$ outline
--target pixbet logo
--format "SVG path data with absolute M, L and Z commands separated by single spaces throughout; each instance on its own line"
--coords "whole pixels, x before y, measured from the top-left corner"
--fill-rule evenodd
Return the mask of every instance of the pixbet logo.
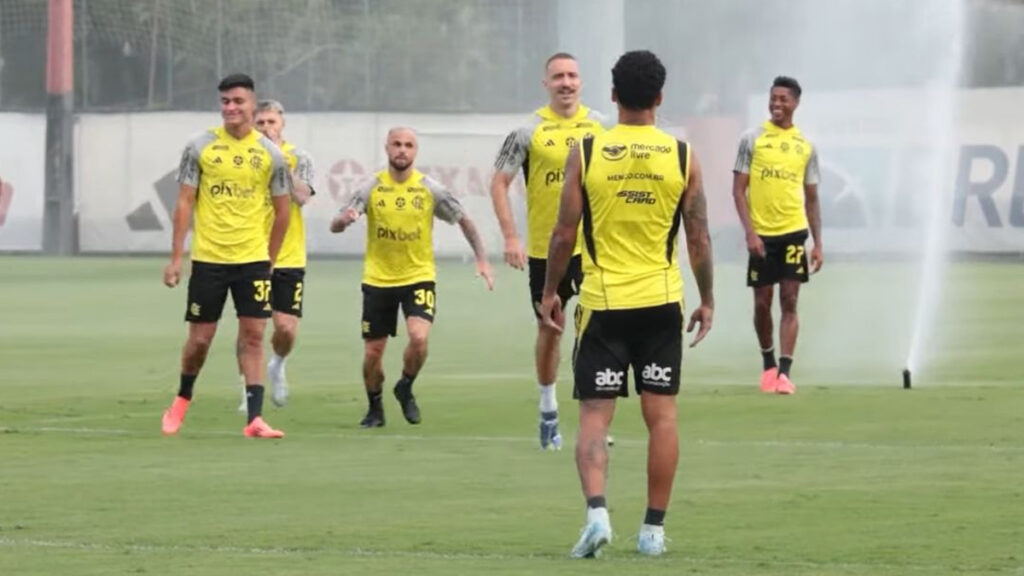
M 620 387 L 623 383 L 625 373 L 621 371 L 614 371 L 609 368 L 596 373 L 595 384 L 598 389 L 614 389 Z

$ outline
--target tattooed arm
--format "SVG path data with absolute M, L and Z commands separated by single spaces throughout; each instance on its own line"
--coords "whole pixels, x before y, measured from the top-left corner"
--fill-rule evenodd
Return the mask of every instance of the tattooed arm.
M 687 246 L 691 268 L 696 280 L 701 299 L 701 304 L 692 315 L 687 331 L 691 332 L 698 323 L 700 327 L 691 347 L 700 342 L 711 328 L 714 306 L 712 253 L 708 225 L 706 196 L 703 187 L 701 167 L 696 155 L 692 155 L 687 187 L 682 198 L 682 218 L 687 240 Z

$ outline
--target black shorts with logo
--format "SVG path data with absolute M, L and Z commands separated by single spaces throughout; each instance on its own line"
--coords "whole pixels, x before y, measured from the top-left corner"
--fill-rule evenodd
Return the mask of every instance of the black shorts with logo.
M 750 256 L 748 264 L 747 281 L 747 287 L 758 287 L 772 285 L 778 283 L 782 280 L 795 280 L 805 284 L 809 279 L 809 269 L 808 260 L 805 250 L 805 244 L 808 237 L 807 229 L 780 236 L 768 237 L 761 236 L 765 246 L 765 258 Z
M 216 322 L 220 319 L 227 296 L 230 291 L 238 317 L 269 318 L 271 314 L 271 278 L 269 261 L 240 264 L 222 264 L 193 261 L 188 286 L 188 301 L 185 320 L 189 322 Z
M 304 276 L 305 272 L 304 268 L 275 268 L 272 275 L 271 307 L 274 312 L 292 315 L 301 318 L 303 305 Z
M 576 313 L 577 339 L 573 355 L 574 387 L 573 397 L 579 399 L 604 399 L 628 396 L 628 371 L 632 366 L 636 393 L 675 395 L 679 392 L 682 355 L 682 309 L 680 302 L 652 307 L 617 310 L 590 310 L 578 305 Z
M 569 299 L 578 294 L 583 281 L 582 262 L 582 255 L 576 255 L 571 258 L 565 275 L 559 284 L 557 291 L 564 311 Z M 545 281 L 547 260 L 530 257 L 528 261 L 529 281 L 532 305 L 535 316 L 540 319 L 539 313 Z
M 399 306 L 405 318 L 418 317 L 433 322 L 436 311 L 436 286 L 434 281 L 427 281 L 404 286 L 390 287 L 377 287 L 362 283 L 363 301 L 362 324 L 362 335 L 364 339 L 375 339 L 396 335 Z

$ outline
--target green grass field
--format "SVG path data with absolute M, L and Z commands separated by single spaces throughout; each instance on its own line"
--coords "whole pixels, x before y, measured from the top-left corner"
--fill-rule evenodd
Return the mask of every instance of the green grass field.
M 637 557 L 633 540 L 644 511 L 645 434 L 635 398 L 619 403 L 608 495 L 616 539 L 599 561 L 572 561 L 567 556 L 582 524 L 583 508 L 571 450 L 542 454 L 536 445 L 536 391 L 532 375 L 532 322 L 524 276 L 502 267 L 496 292 L 488 295 L 466 265 L 444 263 L 439 278 L 439 313 L 429 361 L 416 386 L 425 422 L 416 428 L 405 424 L 392 397 L 386 397 L 387 428 L 365 432 L 356 426 L 366 404 L 360 383 L 359 262 L 312 262 L 300 346 L 289 364 L 293 403 L 283 409 L 267 408 L 267 420 L 289 433 L 281 442 L 242 438 L 233 354 L 236 326 L 229 306 L 181 435 L 166 439 L 159 434 L 159 415 L 176 392 L 185 293 L 159 284 L 164 259 L 56 259 L 3 257 L 0 328 L 0 575 L 55 574 L 552 574 L 857 575 L 1024 574 L 1024 396 L 1021 389 L 1024 264 L 959 263 L 952 266 L 914 391 L 898 389 L 911 330 L 916 270 L 908 264 L 830 264 L 804 292 L 801 340 L 793 375 L 800 392 L 794 397 L 764 397 L 755 390 L 760 360 L 749 319 L 751 304 L 737 265 L 718 268 L 716 325 L 706 343 L 686 353 L 680 422 L 681 461 L 668 521 L 669 554 L 656 560 Z M 564 361 L 559 389 L 565 433 L 571 443 L 576 422 L 568 363 Z M 388 352 L 389 383 L 398 373 L 401 339 Z

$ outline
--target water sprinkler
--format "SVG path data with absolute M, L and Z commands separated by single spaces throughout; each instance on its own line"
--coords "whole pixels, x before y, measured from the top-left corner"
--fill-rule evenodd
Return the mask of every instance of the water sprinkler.
M 904 369 L 902 373 L 903 385 L 903 389 L 911 389 L 911 371 L 908 369 Z

